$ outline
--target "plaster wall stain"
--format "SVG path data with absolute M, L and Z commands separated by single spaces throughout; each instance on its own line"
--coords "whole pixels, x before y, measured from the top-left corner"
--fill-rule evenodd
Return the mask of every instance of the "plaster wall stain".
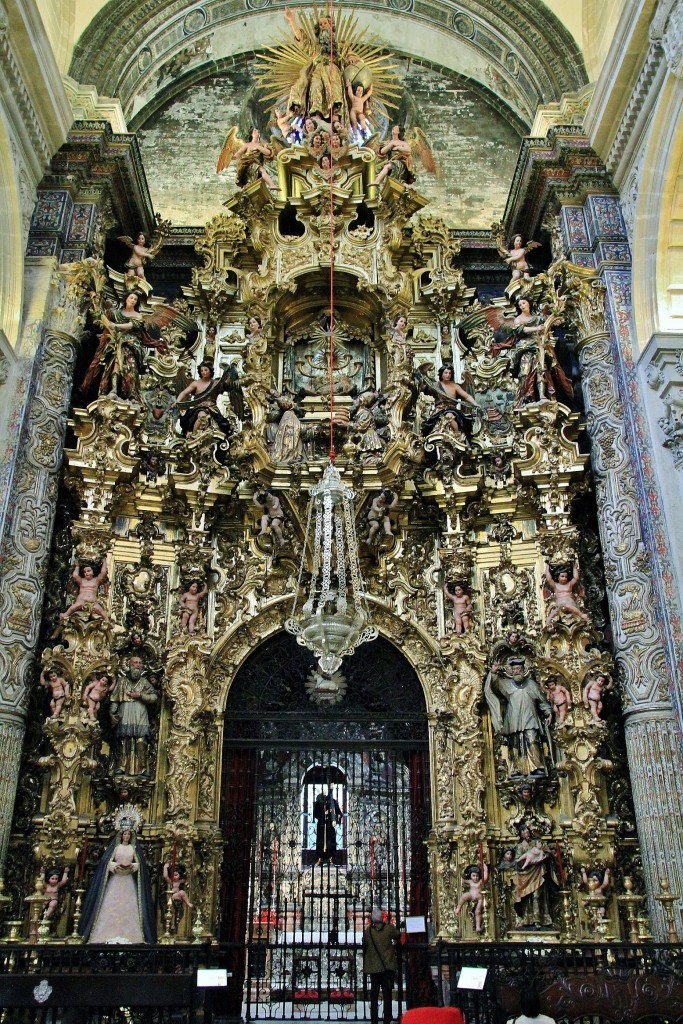
M 441 173 L 437 179 L 418 168 L 418 190 L 431 201 L 431 212 L 444 217 L 449 226 L 460 228 L 485 228 L 502 216 L 519 149 L 520 137 L 504 117 L 471 88 L 463 87 L 449 74 L 403 62 L 400 73 L 406 95 L 431 143 Z M 220 176 L 215 173 L 216 161 L 230 125 L 250 123 L 259 104 L 255 103 L 253 80 L 246 68 L 238 68 L 193 85 L 148 119 L 138 133 L 139 140 L 155 210 L 178 225 L 201 225 L 222 210 L 222 204 L 234 191 L 234 165 Z

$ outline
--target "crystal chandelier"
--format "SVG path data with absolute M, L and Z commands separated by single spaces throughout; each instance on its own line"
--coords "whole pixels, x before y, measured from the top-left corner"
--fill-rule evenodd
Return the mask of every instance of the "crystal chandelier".
M 355 528 L 354 492 L 344 485 L 335 465 L 334 432 L 334 273 L 335 265 L 333 176 L 329 177 L 329 257 L 330 261 L 329 398 L 330 461 L 320 482 L 311 489 L 306 535 L 292 613 L 285 623 L 286 630 L 296 636 L 298 643 L 312 651 L 318 659 L 317 679 L 309 685 L 309 697 L 321 703 L 333 703 L 342 698 L 346 680 L 338 672 L 343 656 L 352 654 L 359 645 L 377 637 L 377 630 L 371 625 L 361 577 Z M 311 543 L 313 552 L 312 575 L 307 599 L 297 613 L 307 549 Z M 330 81 L 332 86 L 333 59 L 332 29 L 332 0 L 330 0 Z M 310 529 L 314 518 L 313 537 Z
M 313 519 L 313 564 L 308 596 L 297 614 L 301 581 L 306 558 L 306 545 L 303 553 L 297 590 L 291 615 L 284 627 L 297 637 L 298 643 L 309 648 L 318 659 L 319 671 L 329 679 L 339 669 L 343 656 L 350 654 L 361 644 L 377 637 L 377 630 L 370 624 L 366 598 L 362 586 L 355 530 L 353 491 L 342 483 L 339 473 L 331 460 L 320 482 L 311 489 L 306 538 L 311 539 L 311 528 Z

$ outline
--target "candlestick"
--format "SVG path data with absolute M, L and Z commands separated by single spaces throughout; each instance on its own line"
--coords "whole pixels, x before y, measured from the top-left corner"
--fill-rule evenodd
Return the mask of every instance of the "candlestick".
M 75 889 L 76 895 L 76 900 L 74 912 L 73 927 L 71 935 L 66 938 L 66 943 L 70 944 L 74 944 L 82 942 L 82 937 L 79 933 L 79 926 L 81 915 L 81 908 L 82 898 L 85 891 L 85 887 L 79 886 Z
M 88 841 L 87 837 L 84 837 L 83 845 L 80 852 L 79 873 L 78 880 L 79 882 L 83 881 L 85 875 L 87 851 L 88 849 Z
M 675 925 L 675 921 L 673 913 L 673 904 L 678 901 L 679 897 L 670 891 L 670 884 L 667 876 L 664 874 L 660 880 L 660 893 L 654 897 L 662 907 L 664 912 L 668 930 L 668 941 L 672 943 L 678 943 L 679 939 Z
M 637 944 L 640 940 L 640 933 L 636 907 L 645 898 L 641 895 L 633 892 L 633 879 L 629 876 L 625 876 L 623 882 L 625 894 L 617 896 L 617 900 L 626 906 L 629 929 L 629 941 Z

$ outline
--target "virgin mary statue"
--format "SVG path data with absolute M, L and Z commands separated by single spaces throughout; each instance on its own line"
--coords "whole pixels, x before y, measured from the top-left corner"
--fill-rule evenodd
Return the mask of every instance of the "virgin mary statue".
M 132 805 L 125 805 L 118 812 L 114 821 L 116 834 L 99 863 L 84 899 L 79 931 L 85 941 L 89 943 L 130 944 L 156 942 L 155 908 L 152 899 L 148 868 L 136 838 L 141 822 L 140 812 Z

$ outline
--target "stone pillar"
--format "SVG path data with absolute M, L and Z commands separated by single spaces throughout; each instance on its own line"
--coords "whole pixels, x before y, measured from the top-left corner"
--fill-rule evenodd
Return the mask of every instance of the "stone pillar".
M 669 677 L 663 642 L 658 625 L 657 604 L 654 594 L 650 559 L 644 544 L 640 525 L 639 502 L 631 459 L 625 437 L 623 410 L 617 392 L 608 334 L 585 335 L 580 348 L 584 390 L 592 448 L 592 458 L 609 604 L 614 638 L 615 658 L 620 670 L 627 748 L 635 812 L 654 935 L 664 942 L 668 933 L 659 905 L 654 901 L 663 872 L 669 877 L 673 891 L 683 893 L 683 805 L 680 781 L 683 777 L 683 755 L 677 718 L 669 692 Z
M 3 437 L 1 481 L 10 497 L 4 508 L 0 500 L 0 741 L 2 777 L 0 784 L 0 874 L 6 858 L 19 769 L 28 687 L 34 683 L 39 631 L 75 362 L 82 326 L 83 293 L 66 288 L 56 264 L 101 255 L 105 230 L 117 224 L 121 233 L 134 234 L 154 223 L 151 203 L 135 136 L 113 134 L 108 122 L 76 122 L 41 183 L 32 218 L 26 253 L 24 322 L 15 358 L 21 369 L 10 382 L 14 394 L 0 393 L 0 401 L 15 402 L 7 437 Z
M 667 874 L 673 891 L 683 896 L 683 802 L 679 780 L 683 777 L 683 750 L 680 737 L 681 710 L 671 632 L 672 623 L 663 612 L 669 605 L 656 530 L 661 527 L 652 514 L 652 496 L 657 494 L 657 481 L 648 477 L 652 465 L 648 457 L 649 431 L 644 429 L 642 401 L 631 355 L 630 254 L 617 197 L 608 195 L 589 196 L 584 207 L 563 207 L 561 216 L 565 242 L 574 262 L 597 269 L 600 278 L 587 302 L 579 351 L 591 449 L 616 661 L 619 666 L 629 765 L 643 867 L 655 937 L 665 941 L 667 933 L 660 905 L 654 900 L 662 875 Z M 608 332 L 604 330 L 597 298 L 605 294 Z
M 30 395 L 26 405 L 12 483 L 12 502 L 5 523 L 0 570 L 0 733 L 2 752 L 2 782 L 0 786 L 0 872 L 4 869 L 18 778 L 27 694 L 35 659 L 35 646 L 38 638 L 58 488 L 58 483 L 77 346 L 76 338 L 67 333 L 47 330 L 35 360 Z

